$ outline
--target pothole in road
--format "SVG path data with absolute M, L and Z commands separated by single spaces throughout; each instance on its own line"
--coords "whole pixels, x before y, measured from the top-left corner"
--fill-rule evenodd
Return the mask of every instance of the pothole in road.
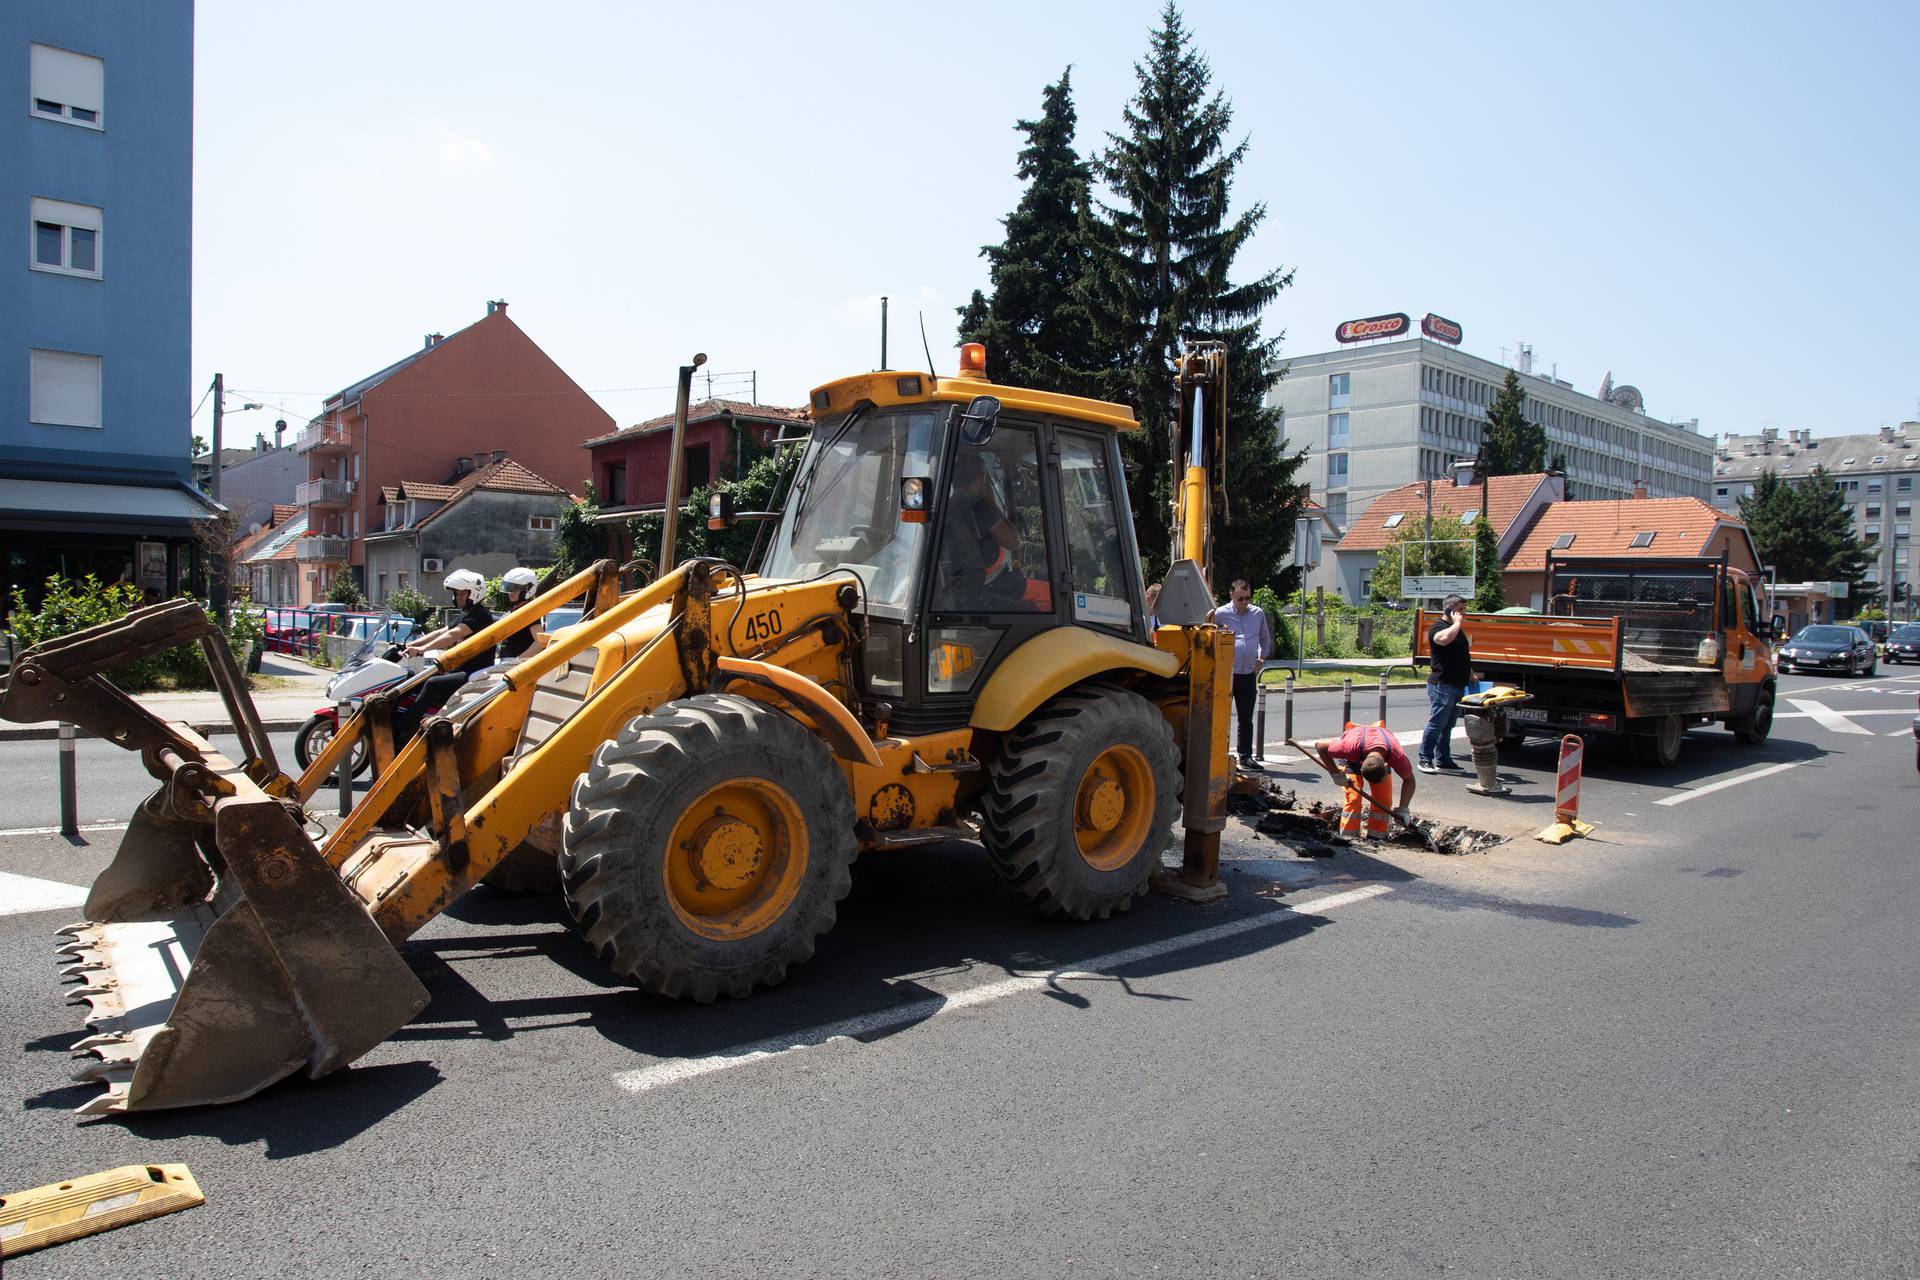
M 1340 808 L 1322 801 L 1301 801 L 1294 792 L 1267 781 L 1250 793 L 1228 795 L 1228 812 L 1251 825 L 1256 832 L 1291 846 L 1300 857 L 1329 858 L 1347 847 L 1374 842 L 1354 840 L 1339 833 Z M 1448 856 L 1461 856 L 1485 851 L 1505 841 L 1502 835 L 1462 825 L 1447 825 L 1414 818 L 1415 831 L 1399 827 L 1381 843 L 1426 850 Z

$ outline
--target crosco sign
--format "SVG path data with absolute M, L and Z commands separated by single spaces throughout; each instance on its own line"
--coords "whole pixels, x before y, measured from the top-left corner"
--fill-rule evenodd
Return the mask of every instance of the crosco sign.
M 1336 341 L 1344 344 L 1368 340 L 1400 336 L 1410 330 L 1411 322 L 1406 313 L 1394 313 L 1343 322 L 1336 327 L 1335 334 Z
M 1426 337 L 1457 346 L 1461 343 L 1463 335 L 1461 326 L 1457 323 L 1429 312 L 1421 322 L 1421 331 Z

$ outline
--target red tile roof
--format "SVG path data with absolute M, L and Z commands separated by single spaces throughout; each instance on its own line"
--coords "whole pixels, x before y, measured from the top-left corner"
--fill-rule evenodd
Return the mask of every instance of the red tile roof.
M 397 488 L 383 488 L 383 501 L 391 502 L 404 498 L 441 502 L 440 506 L 424 515 L 407 529 L 418 528 L 438 517 L 473 492 L 480 490 L 554 496 L 575 501 L 566 491 L 510 458 L 488 464 L 459 477 L 451 485 L 406 480 Z
M 1364 512 L 1352 522 L 1336 550 L 1343 552 L 1379 550 L 1389 544 L 1391 532 L 1385 522 L 1394 514 L 1413 515 L 1426 513 L 1426 483 L 1417 482 L 1386 492 L 1373 499 Z M 1488 517 L 1497 537 L 1504 537 L 1513 521 L 1548 477 L 1544 472 L 1490 478 L 1487 482 Z M 1480 483 L 1457 486 L 1446 480 L 1432 481 L 1433 511 L 1460 516 L 1470 510 L 1478 512 L 1483 497 Z
M 720 417 L 731 417 L 773 422 L 808 421 L 809 409 L 757 404 L 715 397 L 691 406 L 688 412 L 688 425 Z M 675 415 L 668 413 L 619 430 L 613 433 L 583 441 L 583 448 L 618 438 L 656 431 L 671 427 Z
M 1568 556 L 1647 557 L 1693 556 L 1704 552 L 1723 523 L 1745 535 L 1744 524 L 1695 497 L 1554 502 L 1543 509 L 1504 567 L 1509 572 L 1544 572 L 1547 553 L 1563 535 L 1573 535 L 1572 545 L 1559 549 Z M 1637 533 L 1654 532 L 1650 546 L 1632 546 Z

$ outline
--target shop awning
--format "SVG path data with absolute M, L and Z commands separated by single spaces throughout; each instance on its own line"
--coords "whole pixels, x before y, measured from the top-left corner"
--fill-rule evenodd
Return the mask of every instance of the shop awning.
M 136 529 L 186 531 L 194 523 L 217 515 L 222 508 L 185 488 L 0 478 L 0 520 L 39 527 Z

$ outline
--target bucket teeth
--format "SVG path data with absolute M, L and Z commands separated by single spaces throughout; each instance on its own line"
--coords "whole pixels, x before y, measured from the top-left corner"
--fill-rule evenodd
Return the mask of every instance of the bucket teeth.
M 75 937 L 93 927 L 91 922 L 85 920 L 58 928 L 55 932 L 55 937 Z
M 84 986 L 77 988 L 69 994 L 68 1003 L 73 1004 L 88 1000 L 93 997 L 113 994 L 114 990 L 111 980 L 107 982 Z
M 108 968 L 106 961 L 97 958 L 93 958 L 62 967 L 60 971 L 62 977 L 76 977 Z
M 94 1082 L 123 1085 L 131 1083 L 134 1073 L 134 1062 L 132 1058 L 114 1060 L 103 1060 L 88 1064 L 73 1073 L 71 1077 L 76 1082 Z
M 96 1116 L 112 1114 L 125 1111 L 130 1087 L 130 1082 L 112 1082 L 107 1090 L 76 1109 L 75 1114 L 83 1116 Z
M 112 1047 L 131 1043 L 131 1037 L 123 1033 L 108 1032 L 89 1035 L 71 1045 L 71 1052 L 78 1053 L 107 1049 Z

